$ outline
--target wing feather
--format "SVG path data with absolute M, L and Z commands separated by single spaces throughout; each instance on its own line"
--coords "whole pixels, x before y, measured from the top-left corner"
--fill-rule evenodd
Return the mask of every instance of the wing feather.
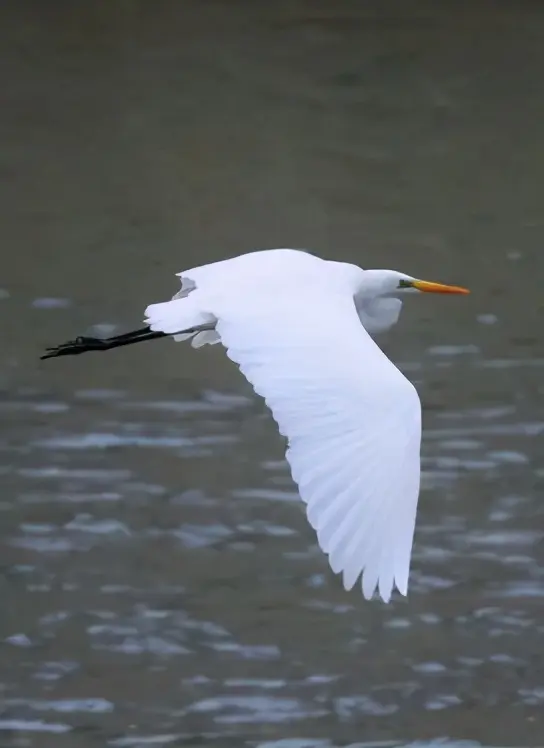
M 269 406 L 282 434 L 288 438 L 287 458 L 302 499 L 306 504 L 308 518 L 335 574 L 342 572 L 345 589 L 352 589 L 360 575 L 363 596 L 370 599 L 377 589 L 383 600 L 388 601 L 394 587 L 406 595 L 420 479 L 421 405 L 414 387 L 376 345 L 361 325 L 353 300 L 347 294 L 333 293 L 324 298 L 298 289 L 296 294 L 261 293 L 252 300 L 234 301 L 231 295 L 218 295 L 208 307 L 217 320 L 216 330 L 230 357 Z

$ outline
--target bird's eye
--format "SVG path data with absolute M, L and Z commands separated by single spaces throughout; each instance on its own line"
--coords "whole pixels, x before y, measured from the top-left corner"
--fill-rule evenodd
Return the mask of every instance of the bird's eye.
M 412 285 L 412 281 L 401 279 L 399 282 L 398 288 L 400 289 L 405 288 L 411 288 L 413 284 Z

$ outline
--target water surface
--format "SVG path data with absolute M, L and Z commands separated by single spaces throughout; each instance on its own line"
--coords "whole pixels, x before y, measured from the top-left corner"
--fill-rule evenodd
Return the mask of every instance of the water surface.
M 151 3 L 18 3 L 1 9 L 3 115 L 0 120 L 3 269 L 0 296 L 4 323 L 0 378 L 0 494 L 3 590 L 0 743 L 7 746 L 259 746 L 263 748 L 540 746 L 544 743 L 544 644 L 542 328 L 542 193 L 544 189 L 541 71 L 544 64 L 544 12 L 538 4 L 325 3 L 159 2 Z M 146 304 L 174 293 L 177 270 L 257 247 L 305 246 L 328 257 L 471 286 L 467 299 L 409 299 L 398 327 L 383 340 L 384 348 L 418 387 L 424 407 L 423 482 L 408 600 L 398 597 L 388 606 L 346 593 L 318 550 L 283 459 L 283 446 L 269 415 L 218 348 L 197 352 L 163 341 L 98 355 L 38 362 L 42 347 L 91 331 L 105 334 L 139 325 Z

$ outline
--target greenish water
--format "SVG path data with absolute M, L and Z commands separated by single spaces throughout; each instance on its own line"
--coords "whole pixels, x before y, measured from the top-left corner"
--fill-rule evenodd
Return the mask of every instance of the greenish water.
M 541 746 L 544 742 L 543 368 L 542 328 L 544 144 L 541 74 L 544 64 L 544 9 L 535 2 L 507 3 L 205 2 L 119 2 L 80 4 L 58 2 L 5 4 L 0 11 L 2 113 L 0 162 L 2 355 L 0 359 L 0 446 L 2 573 L 0 745 L 5 746 L 260 746 L 264 748 Z M 177 291 L 176 271 L 254 248 L 303 246 L 331 258 L 469 286 L 474 293 L 463 299 L 409 299 L 397 328 L 384 339 L 384 348 L 417 385 L 424 405 L 423 479 L 409 596 L 387 606 L 345 593 L 318 550 L 283 460 L 283 445 L 267 412 L 218 347 L 200 351 L 160 341 L 99 355 L 39 362 L 42 348 L 84 333 L 140 326 L 144 307 Z

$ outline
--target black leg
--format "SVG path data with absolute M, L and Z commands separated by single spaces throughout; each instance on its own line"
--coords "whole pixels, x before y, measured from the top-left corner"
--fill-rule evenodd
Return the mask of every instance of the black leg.
M 90 351 L 101 351 L 145 341 L 169 336 L 167 334 L 159 331 L 153 331 L 146 327 L 139 330 L 134 331 L 121 335 L 108 338 L 79 337 L 74 340 L 55 347 L 46 349 L 46 353 L 40 357 L 42 360 L 54 357 L 69 355 L 76 355 Z

